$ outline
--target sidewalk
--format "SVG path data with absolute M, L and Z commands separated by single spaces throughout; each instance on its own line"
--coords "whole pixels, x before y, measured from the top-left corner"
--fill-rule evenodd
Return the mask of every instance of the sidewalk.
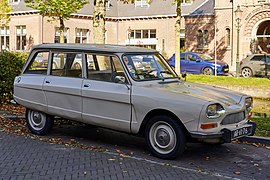
M 3 133 L 0 130 L 0 179 L 135 179 L 205 179 L 224 179 L 224 177 L 212 174 L 197 171 L 192 169 L 168 166 L 155 162 L 150 162 L 146 160 L 137 158 L 128 158 L 120 156 L 119 154 L 107 152 L 97 152 L 74 147 L 69 147 L 61 145 L 51 144 L 29 138 Z

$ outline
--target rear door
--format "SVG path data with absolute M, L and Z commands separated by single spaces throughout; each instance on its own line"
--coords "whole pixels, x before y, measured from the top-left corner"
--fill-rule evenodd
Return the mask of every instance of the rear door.
M 42 111 L 45 112 L 47 111 L 47 104 L 46 100 L 45 95 L 42 89 L 43 83 L 47 75 L 47 71 L 49 55 L 49 51 L 43 50 L 45 51 L 40 51 L 34 52 L 32 57 L 30 56 L 31 59 L 27 65 L 27 66 L 22 75 L 16 78 L 14 82 L 14 98 L 18 103 L 23 105 L 29 108 Z
M 186 55 L 188 54 L 184 53 L 180 53 L 180 65 L 181 73 L 185 72 L 188 73 L 188 69 L 186 68 L 188 68 L 187 65 L 188 65 L 188 61 Z
M 84 122 L 100 126 L 122 131 L 130 132 L 131 112 L 130 92 L 131 93 L 130 85 L 127 84 L 126 77 L 121 63 L 118 57 L 109 55 L 105 55 L 91 54 L 90 53 L 85 55 L 88 63 L 87 79 L 83 80 L 82 93 L 83 110 L 82 117 Z M 119 81 L 121 78 L 122 82 Z
M 83 63 L 82 54 L 79 52 L 52 52 L 52 58 L 50 75 L 45 78 L 43 88 L 46 96 L 48 107 L 48 112 L 51 114 L 72 119 L 81 120 L 82 100 L 81 95 L 82 79 L 84 71 L 81 67 Z
M 188 73 L 195 74 L 199 74 L 201 70 L 201 61 L 199 62 L 197 62 L 197 58 L 198 58 L 196 55 L 192 54 L 186 54 L 187 63 L 186 66 L 186 70 Z
M 254 55 L 250 60 L 250 65 L 253 71 L 254 75 L 260 76 L 264 76 L 265 74 L 265 55 L 261 54 L 257 54 L 259 55 Z

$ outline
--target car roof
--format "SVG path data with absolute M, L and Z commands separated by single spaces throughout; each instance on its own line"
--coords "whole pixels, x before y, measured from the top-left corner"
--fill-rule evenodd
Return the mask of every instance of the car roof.
M 102 52 L 121 53 L 157 53 L 158 51 L 152 49 L 148 49 L 139 47 L 118 45 L 100 44 L 85 44 L 67 43 L 44 43 L 46 44 L 42 44 L 34 46 L 33 46 L 32 50 L 41 49 L 45 49 L 62 50 L 66 50 L 85 51 L 93 51 Z

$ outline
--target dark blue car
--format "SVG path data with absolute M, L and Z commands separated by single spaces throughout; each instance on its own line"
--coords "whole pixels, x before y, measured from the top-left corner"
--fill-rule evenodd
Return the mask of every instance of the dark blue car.
M 181 73 L 185 72 L 189 74 L 200 74 L 213 75 L 215 72 L 215 59 L 210 56 L 202 53 L 190 52 L 182 52 L 180 55 L 180 63 Z M 217 75 L 226 75 L 229 71 L 229 65 L 224 62 L 217 60 Z M 168 63 L 171 65 L 169 66 L 175 67 L 175 53 L 168 61 Z

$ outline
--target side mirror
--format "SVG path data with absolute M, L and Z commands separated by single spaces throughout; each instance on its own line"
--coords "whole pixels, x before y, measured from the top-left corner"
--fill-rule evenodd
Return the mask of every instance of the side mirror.
M 115 82 L 118 83 L 124 84 L 126 80 L 124 76 L 116 76 L 115 78 Z

